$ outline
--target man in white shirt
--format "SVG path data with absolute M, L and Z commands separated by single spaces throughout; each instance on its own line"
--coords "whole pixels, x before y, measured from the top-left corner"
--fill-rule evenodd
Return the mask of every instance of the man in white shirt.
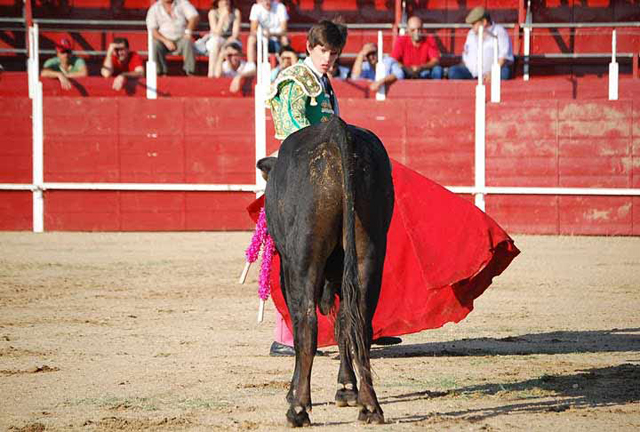
M 249 68 L 247 63 L 242 57 L 242 47 L 239 41 L 231 41 L 224 45 L 223 51 L 215 65 L 213 74 L 215 78 L 223 77 L 232 78 L 230 86 L 230 92 L 235 93 L 241 90 L 246 79 L 255 76 L 256 68 Z
M 157 0 L 148 10 L 146 18 L 147 30 L 151 32 L 154 40 L 154 59 L 157 64 L 157 70 L 159 75 L 167 74 L 166 54 L 170 53 L 183 56 L 183 69 L 187 75 L 195 75 L 195 64 L 194 45 L 192 35 L 197 25 L 199 18 L 197 10 L 188 0 Z
M 498 24 L 493 23 L 489 14 L 482 6 L 472 9 L 466 18 L 466 23 L 471 24 L 472 28 L 469 32 L 465 42 L 462 63 L 451 67 L 448 75 L 449 79 L 470 79 L 477 78 L 480 72 L 486 82 L 491 78 L 491 66 L 494 61 L 494 45 L 497 38 L 498 45 L 498 63 L 501 67 L 501 80 L 511 79 L 511 69 L 514 59 L 510 38 L 505 28 Z M 483 64 L 480 69 L 477 63 L 478 51 L 479 29 L 482 25 L 484 29 L 483 36 Z
M 250 34 L 248 40 L 248 57 L 249 67 L 255 67 L 256 57 L 256 47 L 258 26 L 262 27 L 263 35 L 268 38 L 268 51 L 272 53 L 278 53 L 281 46 L 289 45 L 289 41 L 287 37 L 287 25 L 289 18 L 286 8 L 283 4 L 278 1 L 264 0 L 257 0 L 250 10 Z

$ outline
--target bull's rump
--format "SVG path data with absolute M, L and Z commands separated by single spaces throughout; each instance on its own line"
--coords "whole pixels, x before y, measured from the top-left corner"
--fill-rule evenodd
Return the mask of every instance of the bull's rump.
M 386 234 L 393 209 L 393 188 L 389 158 L 380 140 L 372 132 L 350 125 L 346 125 L 335 117 L 335 121 L 309 126 L 290 135 L 282 144 L 276 163 L 270 173 L 265 196 L 269 197 L 267 208 L 267 217 L 270 233 L 282 253 L 286 250 L 285 238 L 292 235 L 301 236 L 312 236 L 316 233 L 334 237 L 329 243 L 333 245 L 340 241 L 345 193 L 343 158 L 337 142 L 337 134 L 343 134 L 350 140 L 353 165 L 347 168 L 355 187 L 353 197 L 359 226 L 364 224 L 368 230 Z

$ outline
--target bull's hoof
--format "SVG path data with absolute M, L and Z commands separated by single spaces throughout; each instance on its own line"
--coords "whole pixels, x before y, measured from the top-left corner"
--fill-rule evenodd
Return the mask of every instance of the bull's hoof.
M 353 389 L 341 388 L 343 389 L 338 389 L 335 396 L 335 400 L 336 406 L 340 407 L 353 406 L 357 406 L 358 402 L 357 403 L 358 393 L 357 389 Z
M 381 409 L 370 410 L 365 407 L 363 407 L 359 413 L 358 417 L 358 421 L 368 424 L 385 424 L 384 416 Z
M 297 413 L 293 407 L 290 407 L 288 411 L 286 416 L 287 418 L 287 422 L 288 426 L 293 428 L 297 427 L 301 427 L 310 426 L 311 424 L 309 416 L 306 410 L 302 409 L 299 406 L 300 412 Z

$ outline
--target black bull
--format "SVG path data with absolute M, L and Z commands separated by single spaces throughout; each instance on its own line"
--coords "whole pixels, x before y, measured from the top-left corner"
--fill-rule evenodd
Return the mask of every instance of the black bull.
M 286 416 L 290 427 L 310 425 L 309 413 L 311 409 L 310 381 L 312 365 L 317 346 L 317 305 L 323 314 L 333 313 L 336 294 L 340 300 L 335 322 L 335 337 L 339 347 L 340 363 L 336 401 L 337 406 L 361 406 L 358 420 L 370 423 L 384 423 L 384 417 L 373 387 L 370 365 L 370 348 L 373 334 L 372 321 L 379 297 L 386 249 L 387 235 L 393 211 L 394 195 L 389 158 L 380 140 L 371 132 L 345 123 L 335 116 L 327 122 L 304 128 L 289 136 L 282 144 L 278 158 L 266 158 L 259 161 L 258 166 L 268 178 L 265 195 L 267 225 L 281 259 L 280 278 L 282 291 L 292 319 L 295 350 L 295 368 L 287 398 L 290 405 Z M 360 379 L 358 388 L 353 363 Z

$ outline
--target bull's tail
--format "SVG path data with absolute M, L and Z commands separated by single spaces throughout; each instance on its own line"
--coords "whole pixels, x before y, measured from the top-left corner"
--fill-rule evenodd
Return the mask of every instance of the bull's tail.
M 369 373 L 369 362 L 367 352 L 367 345 L 365 341 L 366 327 L 364 311 L 361 307 L 361 298 L 362 292 L 360 288 L 355 232 L 356 217 L 355 210 L 355 185 L 354 179 L 355 167 L 354 146 L 352 138 L 348 131 L 346 123 L 335 115 L 330 121 L 331 137 L 338 147 L 341 155 L 343 178 L 343 230 L 344 266 L 342 282 L 342 300 L 343 304 L 341 307 L 345 321 L 344 325 L 349 347 L 352 353 L 362 379 L 367 377 L 362 377 L 363 373 Z

